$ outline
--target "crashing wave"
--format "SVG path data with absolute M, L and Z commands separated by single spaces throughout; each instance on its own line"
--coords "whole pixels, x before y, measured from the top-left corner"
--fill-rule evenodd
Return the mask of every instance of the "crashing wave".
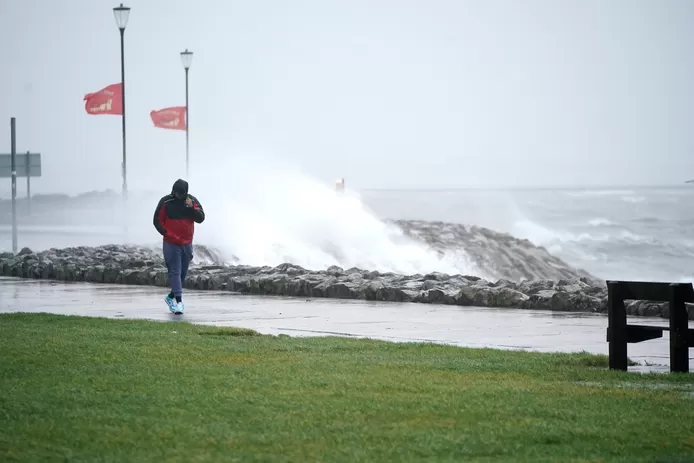
M 464 261 L 467 267 L 473 266 L 481 270 L 475 276 L 495 280 L 503 279 L 515 281 L 554 280 L 583 278 L 599 284 L 601 280 L 582 269 L 575 268 L 550 253 L 543 247 L 537 246 L 525 239 L 519 239 L 507 234 L 497 232 L 486 228 L 453 223 L 410 220 L 389 220 L 388 222 L 402 231 L 404 236 L 418 244 L 423 244 L 430 250 L 436 253 L 441 261 L 447 263 Z M 226 254 L 217 247 L 205 245 L 197 245 L 195 263 L 199 265 L 232 265 L 245 264 L 236 256 Z M 346 266 L 342 261 L 339 248 L 335 247 L 331 254 L 341 266 Z M 286 262 L 292 264 L 297 262 Z
M 519 239 L 507 234 L 494 231 L 486 228 L 446 222 L 436 222 L 413 220 L 397 220 L 392 222 L 401 228 L 409 236 L 425 243 L 443 257 L 463 253 L 478 267 L 495 279 L 505 279 L 517 281 L 525 280 L 586 278 L 598 282 L 597 278 L 582 269 L 574 268 L 559 258 L 551 254 L 543 247 L 535 245 L 526 239 Z
M 524 239 L 478 226 L 436 221 L 410 220 L 380 220 L 372 215 L 356 200 L 338 200 L 333 195 L 326 197 L 320 213 L 314 211 L 310 214 L 303 209 L 280 213 L 282 206 L 271 203 L 268 211 L 244 209 L 234 204 L 233 214 L 226 214 L 223 205 L 210 204 L 210 209 L 217 207 L 200 231 L 196 242 L 204 246 L 198 247 L 195 262 L 199 264 L 267 265 L 274 266 L 284 263 L 290 263 L 314 270 L 323 270 L 333 265 L 407 274 L 435 272 L 470 275 L 490 280 L 505 279 L 511 281 L 586 278 L 592 281 L 599 281 L 583 269 L 573 267 L 544 248 Z M 52 196 L 36 199 L 33 216 L 22 220 L 20 233 L 22 244 L 38 250 L 50 247 L 91 246 L 126 243 L 119 239 L 120 225 L 116 199 L 106 194 L 89 194 L 66 201 L 62 196 L 58 198 L 64 206 L 56 209 Z M 128 211 L 129 243 L 138 243 L 160 252 L 159 236 L 151 228 L 151 198 L 137 197 Z M 8 215 L 3 214 L 4 201 L 0 201 L 0 234 L 9 237 Z M 71 217 L 69 226 L 59 221 L 64 217 Z M 24 243 L 30 238 L 36 238 L 34 243 Z M 55 209 L 60 211 L 59 217 L 54 214 Z M 71 209 L 74 213 L 66 214 L 66 209 Z M 225 216 L 232 217 L 227 223 Z

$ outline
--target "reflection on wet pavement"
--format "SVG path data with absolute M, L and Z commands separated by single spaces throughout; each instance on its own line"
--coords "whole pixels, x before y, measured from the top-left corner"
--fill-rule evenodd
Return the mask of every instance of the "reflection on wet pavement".
M 227 292 L 207 291 L 187 291 L 184 295 L 186 313 L 181 316 L 171 315 L 163 299 L 166 292 L 163 288 L 0 278 L 0 312 L 47 312 L 60 314 L 98 316 L 113 318 L 138 318 L 163 321 L 183 321 L 192 323 L 250 328 L 266 334 L 285 334 L 295 336 L 353 336 L 401 342 L 417 341 L 441 343 L 470 347 L 486 347 L 506 349 L 521 349 L 545 352 L 571 352 L 586 351 L 598 354 L 608 354 L 606 338 L 607 319 L 604 315 L 467 307 L 410 303 L 394 303 L 348 300 L 242 296 Z M 629 357 L 643 365 L 629 368 L 634 371 L 669 371 L 669 337 L 666 331 L 662 338 L 628 346 Z M 639 318 L 639 324 L 667 325 L 667 319 Z M 690 368 L 694 371 L 694 359 L 690 352 Z

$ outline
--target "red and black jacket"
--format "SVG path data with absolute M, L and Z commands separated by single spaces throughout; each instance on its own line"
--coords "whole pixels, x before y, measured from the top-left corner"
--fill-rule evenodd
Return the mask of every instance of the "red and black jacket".
M 156 229 L 163 236 L 163 240 L 169 243 L 182 246 L 192 243 L 194 232 L 194 223 L 202 223 L 205 219 L 205 213 L 201 204 L 194 196 L 188 194 L 187 197 L 191 199 L 193 204 L 192 207 L 186 206 L 185 200 L 180 200 L 172 193 L 161 198 L 154 213 L 153 222 Z

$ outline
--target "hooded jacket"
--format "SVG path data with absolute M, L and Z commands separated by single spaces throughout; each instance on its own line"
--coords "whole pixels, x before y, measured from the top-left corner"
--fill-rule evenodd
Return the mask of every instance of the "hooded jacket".
M 193 195 L 188 194 L 188 184 L 185 180 L 179 179 L 173 185 L 171 193 L 161 198 L 157 205 L 154 213 L 153 222 L 154 226 L 162 236 L 164 241 L 173 244 L 182 246 L 193 243 L 194 223 L 202 223 L 205 219 L 205 213 L 201 204 Z M 182 193 L 186 196 L 183 200 L 178 199 L 175 195 L 176 190 Z M 186 205 L 185 198 L 190 198 L 193 204 L 192 207 Z

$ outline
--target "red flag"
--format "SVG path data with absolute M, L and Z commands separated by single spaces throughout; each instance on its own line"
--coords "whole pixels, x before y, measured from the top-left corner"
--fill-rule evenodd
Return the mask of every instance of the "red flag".
M 84 96 L 85 106 L 86 112 L 91 115 L 122 115 L 122 87 L 121 83 L 110 85 L 94 93 L 90 93 Z
M 186 110 L 185 106 L 180 106 L 176 107 L 171 107 L 149 112 L 155 127 L 176 130 L 186 130 L 186 125 L 185 114 Z

